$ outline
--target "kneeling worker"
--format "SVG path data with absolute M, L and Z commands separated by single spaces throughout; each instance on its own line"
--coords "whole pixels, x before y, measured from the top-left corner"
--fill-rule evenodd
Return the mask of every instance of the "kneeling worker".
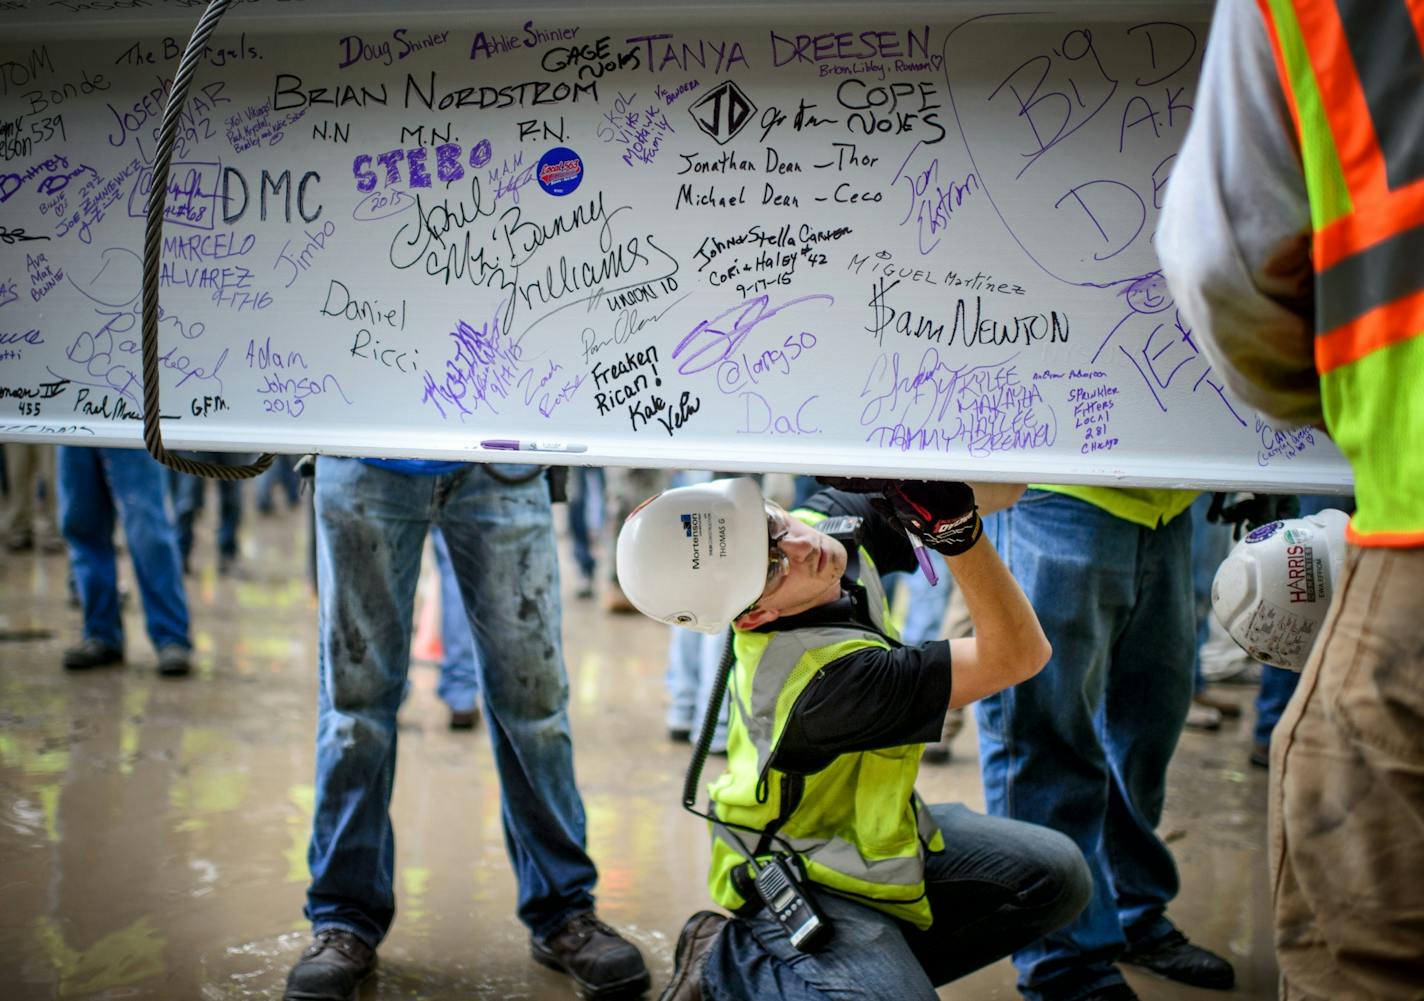
M 938 740 L 946 711 L 1026 680 L 1045 665 L 1051 652 L 1033 609 L 981 530 L 973 489 L 962 483 L 851 480 L 817 494 L 792 514 L 764 500 L 754 480 L 727 479 L 661 492 L 631 514 L 618 537 L 618 570 L 623 591 L 637 608 L 657 620 L 713 633 L 733 625 L 735 662 L 728 690 L 732 707 L 726 770 L 710 788 L 712 833 L 711 895 L 733 918 L 703 910 L 688 920 L 677 943 L 675 971 L 662 999 L 863 998 L 933 999 L 938 986 L 990 963 L 1073 919 L 1091 898 L 1090 872 L 1074 843 L 1057 832 L 1021 822 L 981 816 L 958 804 L 926 806 L 913 789 L 923 743 Z M 973 616 L 975 637 L 904 647 L 896 638 L 878 573 L 915 570 L 917 557 L 908 536 L 943 553 Z M 983 484 L 986 511 L 1013 503 L 1024 488 Z M 685 804 L 695 799 L 695 777 L 690 777 Z

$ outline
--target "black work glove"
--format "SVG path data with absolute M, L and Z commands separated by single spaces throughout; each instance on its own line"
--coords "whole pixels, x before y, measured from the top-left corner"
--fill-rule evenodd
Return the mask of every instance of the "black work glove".
M 1230 524 L 1233 528 L 1233 540 L 1239 540 L 1243 534 L 1269 522 L 1299 517 L 1299 498 L 1293 494 L 1235 493 L 1218 493 L 1214 494 L 1207 515 L 1207 521 Z
M 982 523 L 979 517 L 972 488 L 966 483 L 954 481 L 904 481 L 862 478 L 817 478 L 822 482 L 837 489 L 870 495 L 871 504 L 883 514 L 900 524 L 929 547 L 946 556 L 956 556 L 968 551 L 982 535 Z

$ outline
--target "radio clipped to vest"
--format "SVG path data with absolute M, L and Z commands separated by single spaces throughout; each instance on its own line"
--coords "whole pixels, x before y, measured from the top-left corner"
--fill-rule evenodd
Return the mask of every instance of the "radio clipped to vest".
M 770 859 L 758 872 L 755 878 L 755 889 L 772 915 L 784 929 L 792 946 L 803 952 L 813 952 L 831 938 L 832 925 L 802 886 L 791 861 L 785 856 L 778 854 Z
M 809 953 L 819 949 L 832 937 L 833 924 L 805 890 L 796 857 L 777 852 L 760 863 L 753 861 L 732 870 L 732 882 L 747 903 L 735 912 L 742 917 L 749 917 L 765 907 L 786 932 L 790 944 L 799 951 Z

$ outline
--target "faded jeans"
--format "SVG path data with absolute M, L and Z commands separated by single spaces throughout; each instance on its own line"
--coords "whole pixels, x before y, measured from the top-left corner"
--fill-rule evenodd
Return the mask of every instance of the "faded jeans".
M 816 953 L 802 953 L 791 946 L 783 928 L 763 909 L 751 918 L 730 919 L 710 948 L 700 987 L 707 1001 L 749 1001 L 772 998 L 788 1001 L 934 1000 L 935 988 L 983 967 L 1074 918 L 1091 895 L 1090 878 L 1082 856 L 1069 839 L 1045 828 L 975 813 L 956 803 L 929 807 L 944 836 L 945 851 L 926 856 L 926 884 L 935 923 L 923 931 L 872 908 L 828 892 L 809 890 L 833 924 L 833 937 Z
M 506 847 L 518 882 L 518 916 L 539 938 L 554 932 L 572 916 L 592 909 L 596 870 L 585 849 L 585 813 L 575 780 L 567 707 L 568 687 L 562 652 L 558 575 L 547 485 L 541 476 L 519 485 L 502 484 L 478 464 L 439 476 L 409 475 L 347 459 L 320 456 L 317 463 L 316 504 L 320 636 L 315 815 L 308 857 L 312 878 L 305 912 L 315 930 L 343 927 L 373 946 L 382 940 L 394 918 L 394 840 L 389 804 L 396 763 L 396 717 L 407 678 L 414 598 L 423 542 L 432 524 L 441 527 L 469 616 L 479 655 L 480 686 L 501 790 Z M 524 467 L 498 467 L 509 476 Z
M 668 729 L 686 729 L 693 744 L 699 741 L 707 705 L 710 700 L 719 664 L 726 648 L 727 634 L 723 633 L 709 635 L 672 625 L 669 630 L 668 665 L 665 678 L 669 701 L 665 719 Z M 731 700 L 724 699 L 709 747 L 711 753 L 725 753 Z
M 475 647 L 470 625 L 443 533 L 437 528 L 431 530 L 432 546 L 437 566 L 440 590 L 441 632 L 442 657 L 439 667 L 437 695 L 452 711 L 465 712 L 475 709 L 479 694 L 479 657 Z
M 204 506 L 205 491 L 210 480 L 206 477 L 188 474 L 179 474 L 174 492 L 175 514 L 180 552 L 186 565 L 191 554 L 196 516 Z M 242 480 L 216 480 L 216 487 L 219 498 L 219 516 L 216 536 L 219 555 L 234 558 L 238 552 L 238 534 L 242 513 Z M 252 455 L 205 451 L 182 454 L 195 460 L 225 466 L 242 466 L 254 460 Z
M 60 446 L 58 460 L 60 528 L 67 545 L 75 583 L 83 607 L 84 637 L 121 650 L 124 641 L 117 576 L 117 560 L 113 537 L 116 522 L 121 520 L 140 591 L 148 635 L 156 650 L 171 645 L 190 649 L 189 620 L 175 529 L 164 490 L 163 467 L 142 449 L 100 448 Z
M 1419 998 L 1424 990 L 1424 715 L 1424 631 L 1420 615 L 1420 596 L 1424 591 L 1424 549 L 1349 548 L 1336 595 L 1297 689 L 1270 744 L 1269 843 L 1274 890 L 1276 943 L 1284 1001 L 1368 1001 Z
M 1174 930 L 1164 911 L 1180 887 L 1174 859 L 1156 833 L 1165 798 L 1167 768 L 1183 726 L 1193 692 L 1194 630 L 1190 518 L 1185 512 L 1155 530 L 1136 525 L 1076 498 L 1031 489 L 1016 505 L 985 520 L 985 530 L 1031 602 L 1054 649 L 1050 661 L 1036 677 L 976 703 L 986 804 L 990 813 L 1044 825 L 1069 835 L 1084 853 L 1093 875 L 1094 899 L 1077 920 L 1014 955 L 1021 992 L 1031 1001 L 1075 1001 L 1123 978 L 1113 963 L 1126 946 L 1147 943 Z

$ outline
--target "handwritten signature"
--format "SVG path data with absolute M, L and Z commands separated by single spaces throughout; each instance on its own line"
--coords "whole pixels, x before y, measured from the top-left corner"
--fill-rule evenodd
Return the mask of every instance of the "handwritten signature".
M 12 245 L 16 243 L 42 240 L 47 241 L 51 239 L 48 235 L 29 235 L 24 228 L 9 229 L 0 225 L 0 243 L 7 245 Z
M 757 326 L 772 319 L 783 311 L 805 302 L 822 301 L 829 305 L 834 305 L 834 297 L 824 293 L 813 293 L 791 299 L 775 307 L 769 307 L 769 295 L 765 294 L 748 299 L 708 320 L 701 321 L 677 344 L 672 353 L 673 360 L 680 361 L 677 371 L 683 375 L 693 375 L 714 367 L 733 355 Z M 730 317 L 730 330 L 725 322 Z

